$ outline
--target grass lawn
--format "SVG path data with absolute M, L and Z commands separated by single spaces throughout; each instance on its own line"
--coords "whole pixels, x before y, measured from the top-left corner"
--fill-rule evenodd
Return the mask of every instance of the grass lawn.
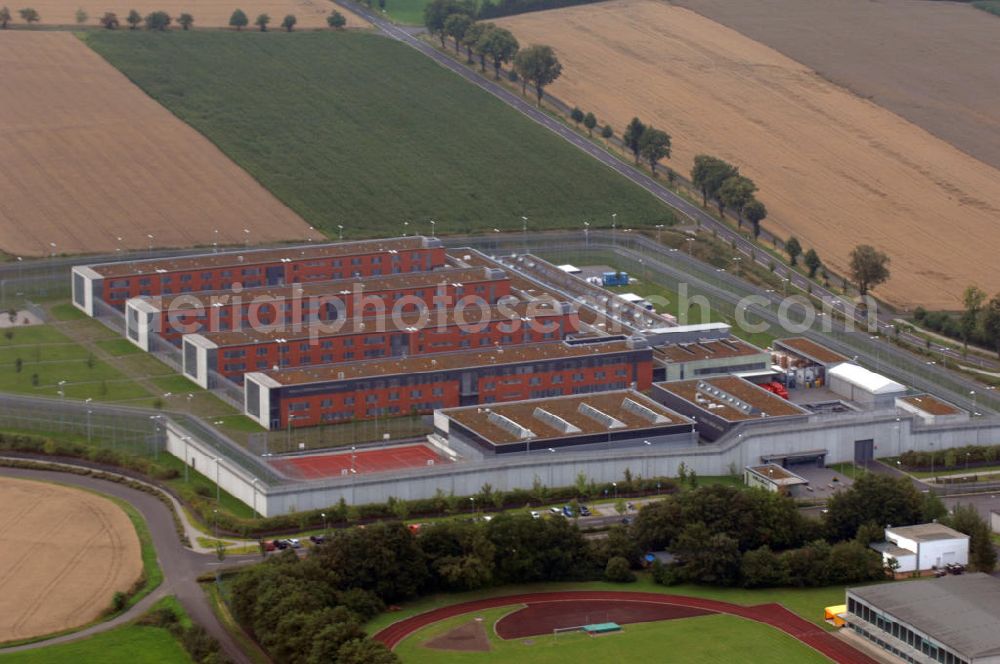
M 111 355 L 117 357 L 134 354 L 143 353 L 142 349 L 137 346 L 126 339 L 122 338 L 100 340 L 95 344 Z
M 77 308 L 70 302 L 64 302 L 54 305 L 50 308 L 50 312 L 57 321 L 73 321 L 90 319 L 87 315 Z
M 423 25 L 424 21 L 424 7 L 428 4 L 428 0 L 386 0 L 385 11 L 394 22 L 409 25 Z M 377 8 L 377 2 L 374 6 Z
M 347 238 L 400 234 L 407 219 L 410 232 L 429 233 L 432 218 L 439 233 L 479 231 L 493 229 L 520 230 L 525 215 L 530 229 L 579 227 L 583 219 L 607 219 L 617 211 L 619 223 L 638 227 L 674 221 L 670 209 L 639 188 L 486 93 L 397 42 L 362 32 L 171 32 L 167 34 L 125 31 L 92 31 L 84 37 L 88 44 L 166 107 L 203 134 L 311 224 L 335 236 L 340 223 Z
M 435 608 L 486 597 L 531 592 L 578 590 L 602 590 L 651 592 L 708 598 L 748 606 L 774 602 L 779 603 L 791 611 L 825 629 L 832 629 L 823 620 L 823 607 L 844 603 L 844 587 L 755 589 L 731 588 L 689 585 L 665 586 L 655 584 L 647 573 L 639 573 L 637 582 L 630 584 L 615 584 L 603 582 L 535 584 L 518 586 L 509 586 L 468 593 L 430 595 L 413 602 L 403 604 L 400 611 L 381 614 L 365 625 L 366 631 L 371 634 L 397 621 Z
M 518 607 L 505 607 L 458 616 L 429 626 L 410 636 L 398 645 L 395 652 L 405 664 L 472 664 L 477 662 L 530 664 L 537 663 L 620 661 L 666 661 L 665 653 L 671 653 L 673 660 L 692 664 L 728 661 L 790 663 L 827 662 L 825 657 L 777 629 L 733 616 L 715 615 L 656 622 L 625 625 L 622 632 L 595 638 L 579 633 L 564 633 L 557 637 L 549 635 L 506 641 L 497 637 L 492 627 L 499 618 Z M 491 652 L 455 652 L 424 648 L 423 643 L 475 618 L 482 617 L 491 645 Z
M 80 641 L 15 653 L 0 655 L 0 662 L 12 664 L 77 664 L 83 662 L 100 662 L 104 664 L 186 664 L 192 661 L 180 644 L 168 630 L 157 627 L 130 624 Z M 176 599 L 171 596 L 158 601 L 153 607 L 170 606 L 180 616 L 182 624 L 190 625 L 190 620 L 183 611 Z

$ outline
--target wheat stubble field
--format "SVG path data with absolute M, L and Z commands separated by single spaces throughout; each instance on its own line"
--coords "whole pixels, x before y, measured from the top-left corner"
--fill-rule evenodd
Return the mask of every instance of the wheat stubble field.
M 0 642 L 23 639 L 76 627 L 94 620 L 109 606 L 114 592 L 128 590 L 140 576 L 142 569 L 139 540 L 132 524 L 123 510 L 105 498 L 67 487 L 26 480 L 0 478 L 0 578 Z
M 245 12 L 251 23 L 248 29 L 253 29 L 253 22 L 259 14 L 266 13 L 271 17 L 271 29 L 280 29 L 281 21 L 286 14 L 296 15 L 297 28 L 328 28 L 326 18 L 334 8 L 347 18 L 347 28 L 367 27 L 368 23 L 357 15 L 341 7 L 336 7 L 326 0 L 238 0 L 172 0 L 165 2 L 154 0 L 34 0 L 30 5 L 39 12 L 42 24 L 75 25 L 77 8 L 82 8 L 88 15 L 87 25 L 96 25 L 100 17 L 106 12 L 115 12 L 124 29 L 126 15 L 134 8 L 143 16 L 154 11 L 167 11 L 175 20 L 184 11 L 194 16 L 195 27 L 226 27 L 234 10 L 239 7 Z
M 110 251 L 121 249 L 223 243 L 270 242 L 320 236 L 206 139 L 163 108 L 69 32 L 6 31 L 0 35 L 0 61 L 5 64 L 0 120 L 0 250 L 19 256 Z
M 691 11 L 654 0 L 615 0 L 605 3 L 518 16 L 501 20 L 524 43 L 552 44 L 564 65 L 564 75 L 550 88 L 553 95 L 597 114 L 601 122 L 610 121 L 619 133 L 634 114 L 666 130 L 674 136 L 672 167 L 686 174 L 696 153 L 711 153 L 735 163 L 757 182 L 772 216 L 764 222 L 785 235 L 795 234 L 838 272 L 844 273 L 849 251 L 858 243 L 870 243 L 888 252 L 892 259 L 892 279 L 876 293 L 898 305 L 957 309 L 963 287 L 974 282 L 992 292 L 1000 290 L 1000 272 L 991 269 L 997 250 L 997 225 L 1000 218 L 1000 173 L 889 111 L 825 80 L 812 70 L 759 43 Z

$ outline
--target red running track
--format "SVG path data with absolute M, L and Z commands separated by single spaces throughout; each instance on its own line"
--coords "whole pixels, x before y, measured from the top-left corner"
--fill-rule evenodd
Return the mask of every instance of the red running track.
M 357 474 L 361 474 L 425 466 L 431 461 L 435 464 L 448 463 L 446 459 L 427 445 L 417 444 L 364 450 L 300 456 L 272 459 L 271 464 L 286 476 L 299 479 L 316 479 L 340 476 L 351 471 L 352 467 Z
M 533 593 L 494 597 L 443 607 L 401 620 L 381 630 L 373 637 L 391 649 L 411 633 L 438 621 L 471 612 L 517 604 L 530 604 L 538 602 L 599 600 L 613 600 L 684 606 L 737 616 L 772 626 L 808 645 L 834 661 L 844 664 L 877 664 L 876 660 L 855 649 L 845 642 L 775 603 L 752 606 L 743 606 L 709 599 L 643 592 L 609 591 L 567 591 L 552 593 Z

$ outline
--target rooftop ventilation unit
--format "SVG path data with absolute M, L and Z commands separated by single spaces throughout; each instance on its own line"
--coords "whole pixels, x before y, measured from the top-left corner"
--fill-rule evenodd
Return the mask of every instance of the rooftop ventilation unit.
M 654 424 L 662 424 L 669 423 L 670 419 L 663 415 L 656 412 L 650 408 L 630 398 L 625 398 L 622 403 L 622 409 L 642 419 Z
M 536 437 L 535 433 L 511 419 L 496 412 L 490 412 L 487 417 L 488 422 L 515 436 L 518 440 L 528 440 Z
M 628 428 L 625 423 L 602 411 L 582 401 L 578 407 L 578 412 L 583 415 L 597 422 L 608 429 L 617 429 Z
M 540 407 L 536 407 L 533 412 L 533 417 L 566 435 L 571 434 L 580 433 L 581 429 L 563 418 Z

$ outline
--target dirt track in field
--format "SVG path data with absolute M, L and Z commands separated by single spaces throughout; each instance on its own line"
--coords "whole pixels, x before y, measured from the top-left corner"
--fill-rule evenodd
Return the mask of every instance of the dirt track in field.
M 316 233 L 200 134 L 173 116 L 70 33 L 7 31 L 0 35 L 0 62 L 5 63 L 0 118 L 0 249 L 18 256 L 113 251 L 119 248 L 147 248 L 151 241 L 154 247 L 202 245 L 301 239 Z
M 62 486 L 18 479 L 2 478 L 0 482 L 0 605 L 0 642 L 23 639 L 76 627 L 96 619 L 110 604 L 114 592 L 128 590 L 140 576 L 142 568 L 139 540 L 129 519 L 120 507 L 100 496 Z
M 848 253 L 858 243 L 870 243 L 890 254 L 893 277 L 877 294 L 899 305 L 956 308 L 964 286 L 974 282 L 992 292 L 1000 290 L 1000 272 L 987 268 L 995 262 L 1000 214 L 1000 173 L 898 116 L 831 83 L 808 68 L 755 41 L 695 13 L 654 0 L 614 0 L 610 2 L 518 16 L 499 21 L 514 31 L 521 44 L 552 44 L 564 65 L 564 75 L 550 88 L 553 94 L 610 122 L 618 134 L 635 114 L 674 135 L 673 169 L 688 173 L 695 153 L 711 153 L 738 164 L 762 188 L 759 196 L 771 210 L 767 225 L 784 235 L 795 235 L 838 272 L 845 273 Z
M 285 15 L 292 14 L 296 16 L 298 28 L 328 28 L 326 17 L 335 9 L 345 16 L 348 27 L 367 27 L 368 23 L 357 15 L 325 0 L 255 0 L 235 2 L 231 0 L 171 0 L 164 2 L 157 0 L 36 0 L 31 4 L 40 14 L 42 25 L 76 25 L 76 11 L 81 8 L 88 13 L 87 25 L 98 25 L 99 18 L 106 12 L 115 12 L 123 28 L 127 29 L 125 19 L 131 9 L 135 9 L 143 16 L 155 11 L 167 11 L 175 21 L 181 13 L 189 13 L 194 17 L 196 27 L 226 27 L 234 10 L 239 7 L 248 15 L 251 30 L 257 16 L 263 13 L 268 14 L 271 20 L 270 29 L 278 29 Z
M 673 0 L 674 4 L 686 7 L 755 39 L 808 66 L 833 81 L 889 109 L 990 165 L 1000 167 L 1000 19 L 964 3 L 917 0 L 741 0 Z

